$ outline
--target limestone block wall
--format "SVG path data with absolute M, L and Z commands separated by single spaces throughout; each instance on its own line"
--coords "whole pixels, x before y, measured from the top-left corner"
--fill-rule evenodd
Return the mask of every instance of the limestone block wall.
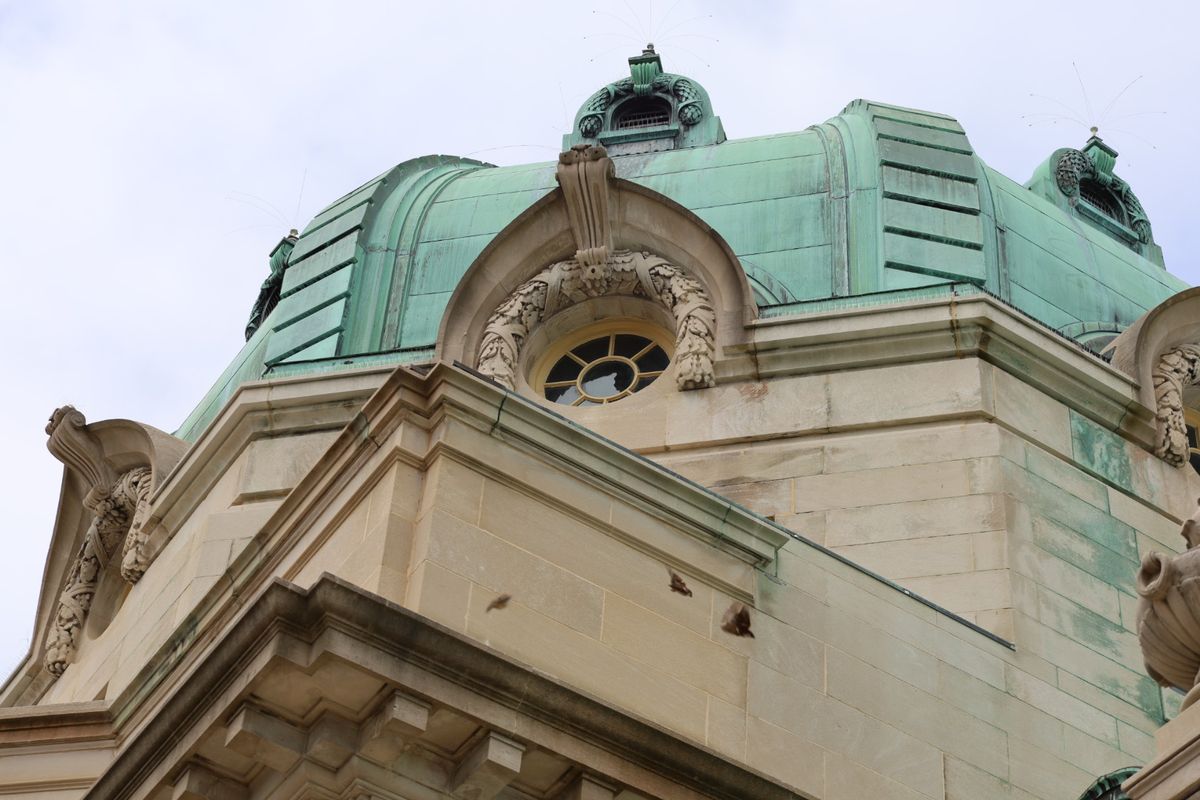
M 728 384 L 693 394 L 664 393 L 621 415 L 614 409 L 583 409 L 578 420 L 755 512 L 770 518 L 1011 641 L 1017 641 L 1016 598 L 1051 592 L 1123 629 L 1120 663 L 1141 664 L 1129 642 L 1136 564 L 1148 549 L 1173 550 L 1179 547 L 1178 526 L 1200 496 L 1200 479 L 1191 468 L 1176 469 L 1009 371 L 977 358 L 956 359 Z M 1018 612 L 1036 617 L 1037 603 L 1024 605 Z
M 1080 792 L 1096 775 L 1149 758 L 1163 711 L 1158 689 L 1141 674 L 1129 627 L 1127 592 L 1089 573 L 1120 563 L 1086 544 L 1102 530 L 1122 530 L 1118 513 L 1155 534 L 1134 534 L 1148 547 L 1153 537 L 1168 538 L 1173 521 L 1028 441 L 1008 426 L 984 420 L 825 437 L 818 454 L 755 442 L 694 463 L 694 469 L 767 470 L 767 479 L 800 481 L 830 454 L 860 467 L 856 485 L 878 486 L 884 507 L 925 503 L 931 526 L 955 508 L 964 519 L 980 519 L 1002 535 L 1007 612 L 1014 650 L 799 540 L 780 552 L 776 576 L 756 572 L 707 547 L 680 548 L 680 530 L 628 500 L 551 468 L 544 461 L 467 427 L 439 436 L 444 448 L 426 471 L 414 503 L 415 476 L 393 467 L 365 497 L 368 508 L 354 512 L 294 579 L 304 585 L 329 568 L 353 580 L 373 580 L 369 559 L 346 559 L 346 542 L 367 542 L 374 552 L 407 553 L 406 567 L 391 559 L 377 591 L 540 669 L 819 797 L 1056 798 Z M 947 497 L 897 498 L 868 472 L 898 468 L 885 458 L 907 436 L 913 453 L 956 452 L 961 483 L 932 482 L 967 489 Z M 718 630 L 722 612 L 734 598 L 754 598 L 756 640 L 735 639 Z M 684 574 L 695 594 L 687 599 L 666 590 L 666 563 Z M 795 512 L 805 521 L 825 514 L 825 544 L 840 507 Z M 487 612 L 487 604 L 502 592 L 515 595 L 507 609 Z M 887 512 L 865 503 L 857 514 L 877 514 L 884 531 Z M 979 531 L 944 533 L 972 542 Z M 1108 618 L 1090 611 L 1111 601 Z M 825 503 L 851 498 L 826 492 Z
M 404 604 L 548 673 L 822 798 L 1057 798 L 1081 791 L 1097 774 L 1148 758 L 1149 736 L 1158 722 L 1142 709 L 1106 694 L 1076 643 L 1034 620 L 1045 641 L 1037 648 L 1010 648 L 801 541 L 791 542 L 779 555 L 777 576 L 752 572 L 707 548 L 670 558 L 671 526 L 610 494 L 569 481 L 537 461 L 478 433 L 457 447 L 479 459 L 476 465 L 445 455 L 422 489 Z M 720 617 L 732 598 L 755 597 L 755 640 L 733 639 L 719 630 Z M 683 572 L 695 594 L 689 599 L 666 590 L 666 562 Z M 514 594 L 508 609 L 488 612 L 485 606 L 500 593 Z
M 776 521 L 992 631 L 1011 639 L 1010 609 L 1012 600 L 1008 566 L 1008 543 L 1004 498 L 999 486 L 988 483 L 984 464 L 1000 450 L 1000 431 L 988 422 L 963 420 L 814 436 L 773 443 L 750 443 L 742 448 L 726 447 L 701 455 L 663 456 L 664 463 L 754 511 L 773 517 Z M 739 468 L 734 482 L 718 474 L 735 465 Z M 805 454 L 807 462 L 797 465 L 795 451 Z M 761 476 L 764 480 L 745 480 L 743 476 Z
M 819 798 L 1055 798 L 1076 796 L 1095 776 L 1151 758 L 1153 733 L 1171 705 L 1142 673 L 1132 631 L 1132 574 L 1142 552 L 1174 546 L 1178 514 L 1191 507 L 1200 482 L 1186 471 L 1174 470 L 1074 409 L 977 357 L 722 385 L 709 391 L 650 397 L 600 431 L 623 443 L 626 435 L 673 470 L 807 538 L 793 538 L 733 507 L 707 518 L 696 509 L 721 500 L 664 471 L 648 486 L 635 456 L 445 365 L 426 377 L 373 372 L 299 380 L 244 390 L 182 466 L 193 496 L 160 499 L 175 533 L 101 635 L 83 641 L 78 659 L 40 700 L 44 705 L 100 699 L 136 709 L 140 697 L 167 690 L 192 653 L 202 651 L 273 576 L 308 587 L 329 572 L 408 607 L 538 669 Z M 722 613 L 734 600 L 751 604 L 756 639 L 735 639 L 719 629 Z M 735 536 L 751 528 L 787 544 L 758 566 Z M 667 589 L 667 565 L 684 575 L 693 597 Z M 914 597 L 869 572 L 890 578 L 948 610 Z M 501 592 L 514 596 L 507 609 L 486 610 Z M 1011 646 L 963 623 L 965 619 L 995 633 Z

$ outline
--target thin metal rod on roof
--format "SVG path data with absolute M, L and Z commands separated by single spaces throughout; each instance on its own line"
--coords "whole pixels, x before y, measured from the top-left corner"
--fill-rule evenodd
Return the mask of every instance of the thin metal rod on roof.
M 670 18 L 671 14 L 678 8 L 682 1 L 683 0 L 676 0 L 676 2 L 670 6 L 666 13 L 660 18 L 660 25 L 665 25 Z
M 307 176 L 308 167 L 306 166 L 303 172 L 295 210 L 292 221 L 292 226 L 293 230 L 298 227 L 300 219 L 300 212 Z
M 1040 124 L 1056 124 L 1060 121 L 1075 123 L 1090 130 L 1091 135 L 1098 136 L 1101 129 L 1131 136 L 1157 149 L 1148 139 L 1130 131 L 1108 127 L 1106 123 L 1111 120 L 1117 120 L 1152 114 L 1166 114 L 1164 111 L 1137 112 L 1113 117 L 1109 115 L 1133 86 L 1143 79 L 1144 75 L 1138 75 L 1117 92 L 1097 115 L 1091 103 L 1089 94 L 1077 64 L 1072 61 L 1072 67 L 1079 86 L 1084 105 L 1083 113 L 1073 106 L 1057 98 L 1046 95 L 1032 93 L 1028 96 L 1047 100 L 1055 104 L 1068 113 L 1054 112 L 1039 112 L 1021 115 L 1031 127 Z
M 676 38 L 685 37 L 702 38 L 719 43 L 721 39 L 703 34 L 691 33 L 675 33 L 664 37 L 660 37 L 660 41 L 670 40 Z
M 1072 66 L 1081 90 L 1085 104 L 1086 109 L 1090 118 L 1095 119 L 1096 117 L 1088 95 L 1087 91 L 1076 63 L 1072 60 Z
M 235 190 L 231 190 L 231 196 L 227 196 L 226 199 L 242 203 L 270 216 L 275 217 L 282 225 L 287 226 L 291 224 L 285 214 L 277 207 L 265 199 L 250 193 Z
M 711 63 L 704 60 L 704 58 L 694 51 L 689 48 L 676 44 L 675 47 L 680 51 L 693 57 L 707 68 L 711 68 Z
M 604 11 L 593 9 L 592 14 L 598 14 L 609 17 L 618 21 L 630 28 L 635 34 L 639 34 L 638 39 L 642 38 L 638 30 L 633 25 L 623 18 L 614 14 Z
M 556 153 L 559 153 L 559 148 L 551 147 L 547 145 L 535 144 L 513 144 L 509 145 L 499 146 L 476 150 L 464 154 L 465 158 L 477 154 L 500 150 L 523 148 L 533 148 L 549 150 Z
M 622 0 L 622 1 L 626 8 L 630 11 L 631 15 L 637 24 L 641 26 L 641 21 L 640 16 L 627 0 Z M 649 38 L 649 31 L 643 27 L 643 33 L 642 38 Z
M 666 29 L 659 34 L 659 38 L 669 35 L 672 32 L 685 25 L 699 20 L 713 18 L 714 14 L 705 14 L 683 20 Z
M 1133 85 L 1142 79 L 1143 75 L 1139 75 L 1132 80 L 1108 103 L 1100 114 L 1097 120 L 1097 125 L 1100 123 L 1115 104 Z
M 589 63 L 596 61 L 599 58 L 615 51 L 620 50 L 626 47 L 625 45 L 618 45 L 618 46 L 607 49 L 589 59 L 588 58 Z
M 601 37 L 617 37 L 637 42 L 642 41 L 640 37 L 636 37 L 631 34 L 616 32 L 599 32 L 582 36 L 582 39 L 586 40 Z

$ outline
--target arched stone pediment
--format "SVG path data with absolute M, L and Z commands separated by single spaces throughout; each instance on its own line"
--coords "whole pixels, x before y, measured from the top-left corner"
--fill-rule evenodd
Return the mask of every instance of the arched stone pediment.
M 438 340 L 438 359 L 479 366 L 479 355 L 490 319 L 524 284 L 553 266 L 571 261 L 584 269 L 601 270 L 615 259 L 648 258 L 677 270 L 681 279 L 695 279 L 711 310 L 715 354 L 745 339 L 745 327 L 758 313 L 749 280 L 732 250 L 720 235 L 689 210 L 657 192 L 613 176 L 611 162 L 600 147 L 578 147 L 562 154 L 559 169 L 559 188 L 532 205 L 494 238 L 469 268 L 450 299 L 442 319 Z M 530 320 L 534 328 L 542 319 Z M 677 316 L 677 327 L 684 321 Z
M 1112 365 L 1139 381 L 1141 402 L 1155 412 L 1157 430 L 1155 453 L 1175 465 L 1187 463 L 1187 443 L 1183 412 L 1184 405 L 1195 402 L 1195 385 L 1200 379 L 1200 287 L 1195 287 L 1178 293 L 1151 309 L 1111 343 L 1105 352 L 1112 352 Z

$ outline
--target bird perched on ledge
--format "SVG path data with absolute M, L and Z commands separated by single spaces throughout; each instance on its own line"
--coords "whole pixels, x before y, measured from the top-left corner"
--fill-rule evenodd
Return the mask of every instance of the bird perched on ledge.
M 673 570 L 668 568 L 670 579 L 669 589 L 673 592 L 678 593 L 690 597 L 694 594 L 687 585 L 683 578 Z
M 751 624 L 749 612 L 746 606 L 739 602 L 735 602 L 728 608 L 723 616 L 721 626 L 722 630 L 734 636 L 755 638 L 751 628 Z

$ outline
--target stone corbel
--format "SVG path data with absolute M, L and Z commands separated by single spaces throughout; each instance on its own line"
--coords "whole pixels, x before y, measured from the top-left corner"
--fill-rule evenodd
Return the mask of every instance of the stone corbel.
M 1188 344 L 1173 348 L 1161 354 L 1152 372 L 1157 422 L 1156 455 L 1176 466 L 1181 466 L 1188 462 L 1189 449 L 1184 414 L 1183 394 L 1186 387 L 1200 382 L 1200 344 Z
M 189 763 L 174 782 L 170 796 L 172 800 L 245 800 L 250 794 L 245 785 L 215 773 L 199 763 Z
M 598 145 L 578 145 L 560 154 L 556 177 L 563 193 L 570 225 L 577 248 L 575 258 L 587 270 L 597 270 L 606 262 L 613 249 L 609 211 L 608 182 L 615 174 L 614 165 L 603 147 Z
M 457 800 L 492 800 L 512 782 L 521 771 L 523 757 L 526 749 L 522 744 L 491 730 L 481 739 L 459 764 L 450 780 L 450 794 Z
M 49 451 L 82 479 L 87 491 L 79 501 L 92 517 L 66 581 L 47 635 L 44 663 L 49 672 L 58 677 L 74 659 L 80 635 L 102 577 L 111 560 L 119 557 L 121 577 L 132 584 L 138 580 L 151 562 L 144 527 L 148 517 L 150 493 L 156 484 L 182 456 L 186 443 L 152 427 L 125 420 L 111 420 L 88 426 L 84 415 L 69 405 L 55 410 L 46 428 Z

